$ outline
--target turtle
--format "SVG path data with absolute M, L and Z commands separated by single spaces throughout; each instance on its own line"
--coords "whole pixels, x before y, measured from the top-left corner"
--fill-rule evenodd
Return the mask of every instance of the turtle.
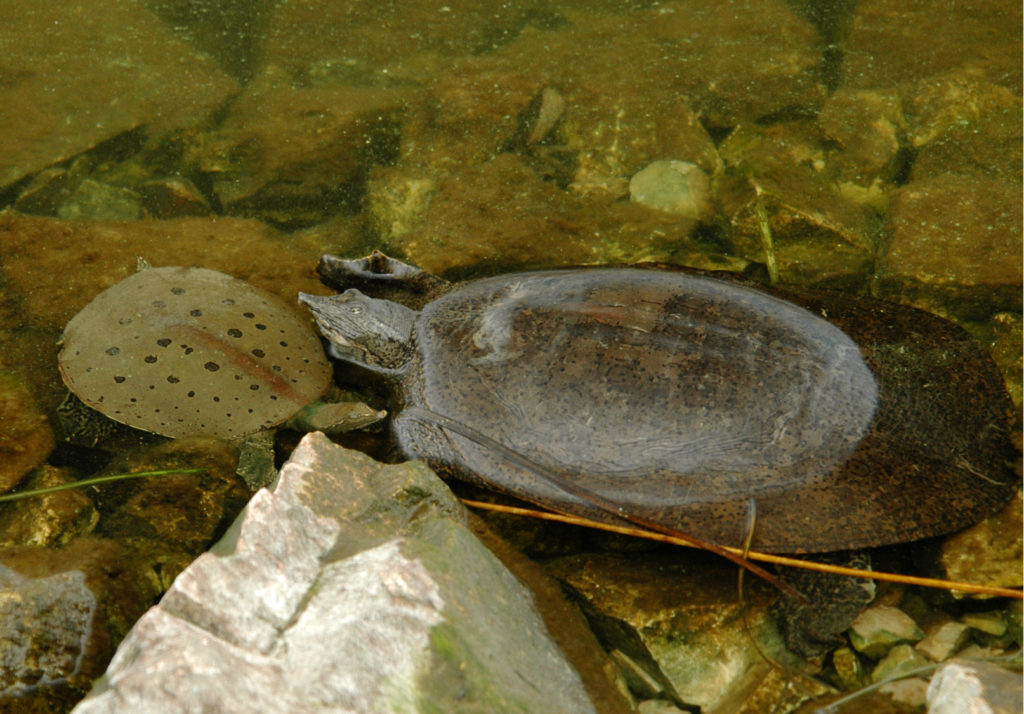
M 341 426 L 363 425 L 384 415 L 362 406 L 336 404 L 315 408 L 331 384 L 333 371 L 311 322 L 277 296 L 224 273 L 201 267 L 151 267 L 141 261 L 138 271 L 100 293 L 67 323 L 60 340 L 59 369 L 70 394 L 59 410 L 69 440 L 91 445 L 108 432 L 88 416 L 96 412 L 129 427 L 171 438 L 201 435 L 246 441 L 239 471 L 261 485 L 270 478 L 271 428 L 298 417 L 297 428 Z
M 367 258 L 348 260 L 325 254 L 317 269 L 323 282 L 343 292 L 326 298 L 301 293 L 298 299 L 312 311 L 334 357 L 389 390 L 390 432 L 399 458 L 423 458 L 438 472 L 560 512 L 611 522 L 626 514 L 721 545 L 797 554 L 863 549 L 927 538 L 967 527 L 1002 507 L 1018 487 L 1010 469 L 1012 408 L 999 370 L 962 327 L 913 307 L 832 291 L 768 287 L 740 278 L 661 266 L 591 267 L 513 273 L 452 284 L 377 252 Z

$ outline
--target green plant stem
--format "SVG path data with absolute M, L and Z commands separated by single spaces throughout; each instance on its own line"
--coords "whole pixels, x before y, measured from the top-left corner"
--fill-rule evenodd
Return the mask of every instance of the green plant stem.
M 125 474 L 118 474 L 96 477 L 82 480 L 71 483 L 19 492 L 0 495 L 0 502 L 9 502 L 66 490 L 96 485 L 111 482 L 137 478 L 181 474 L 191 474 L 205 472 L 206 468 L 197 468 L 193 469 L 181 469 L 150 471 Z

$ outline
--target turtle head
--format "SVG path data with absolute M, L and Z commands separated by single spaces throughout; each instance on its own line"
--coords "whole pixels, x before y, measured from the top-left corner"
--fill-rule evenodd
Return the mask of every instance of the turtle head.
M 312 311 L 322 334 L 330 343 L 333 356 L 360 365 L 377 372 L 401 370 L 413 355 L 412 330 L 419 313 L 403 305 L 391 301 L 371 298 L 355 289 L 350 289 L 341 294 L 323 297 L 300 293 L 298 299 Z

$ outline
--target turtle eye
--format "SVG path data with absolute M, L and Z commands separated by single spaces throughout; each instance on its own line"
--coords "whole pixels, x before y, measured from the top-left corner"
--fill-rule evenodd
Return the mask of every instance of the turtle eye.
M 351 305 L 347 308 L 350 314 L 357 315 L 363 312 L 363 305 Z

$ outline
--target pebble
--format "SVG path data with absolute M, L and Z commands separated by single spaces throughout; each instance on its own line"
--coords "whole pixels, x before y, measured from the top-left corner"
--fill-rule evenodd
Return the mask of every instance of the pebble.
M 924 633 L 909 615 L 894 607 L 888 606 L 876 606 L 864 611 L 852 623 L 850 631 L 850 642 L 856 650 L 874 659 L 879 659 L 897 644 L 908 642 L 916 642 L 924 637 Z
M 948 658 L 963 646 L 969 636 L 970 627 L 966 624 L 958 622 L 946 622 L 916 644 L 916 649 L 933 661 L 940 662 Z
M 656 210 L 672 213 L 695 220 L 703 219 L 711 212 L 711 187 L 709 179 L 702 169 L 692 163 L 674 160 L 654 161 L 632 177 L 629 184 L 630 196 L 632 201 Z

